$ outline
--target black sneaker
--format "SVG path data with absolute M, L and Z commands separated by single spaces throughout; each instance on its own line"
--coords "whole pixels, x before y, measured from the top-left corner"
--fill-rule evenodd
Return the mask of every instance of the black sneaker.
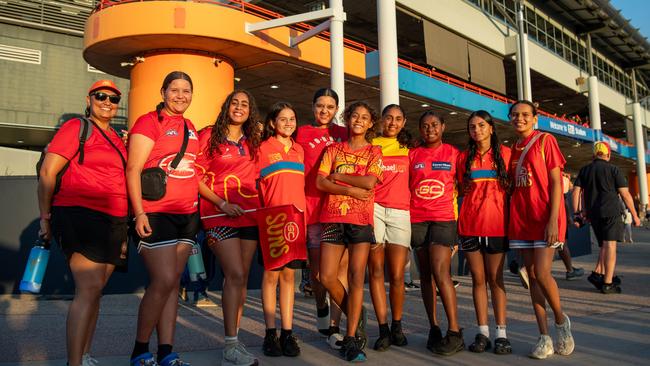
M 475 340 L 468 348 L 471 352 L 480 353 L 485 352 L 485 351 L 490 349 L 491 347 L 491 342 L 489 338 L 484 335 L 480 333 L 475 335 Z
M 340 354 L 341 354 L 343 358 L 350 362 L 363 362 L 367 360 L 366 354 L 361 350 L 355 337 L 347 336 L 343 339 L 343 344 L 340 350 Z
M 297 339 L 293 334 L 288 335 L 288 336 L 280 338 L 280 344 L 282 351 L 282 355 L 290 357 L 296 357 L 300 354 L 301 350 L 298 344 Z
M 439 346 L 440 342 L 441 344 L 442 338 L 441 330 L 438 325 L 434 325 L 430 330 L 428 336 L 426 347 L 426 348 L 432 352 L 434 352 L 434 349 Z
M 263 345 L 263 351 L 264 355 L 271 357 L 278 357 L 283 355 L 283 351 L 278 338 L 276 332 L 267 332 L 264 338 Z
M 619 285 L 613 283 L 611 284 L 603 284 L 601 289 L 601 293 L 606 294 L 617 294 L 621 293 L 621 289 Z
M 512 348 L 510 343 L 508 339 L 506 338 L 497 338 L 494 343 L 495 343 L 494 353 L 500 355 L 512 354 Z
M 601 290 L 603 286 L 603 275 L 592 271 L 592 272 L 588 277 L 587 279 L 597 290 Z
M 355 333 L 359 348 L 362 350 L 366 347 L 368 340 L 366 330 L 367 316 L 367 312 L 364 305 L 362 305 L 361 313 L 359 319 L 357 326 L 356 333 Z
M 517 275 L 518 275 L 519 267 L 519 265 L 517 261 L 516 260 L 512 260 L 509 264 L 509 270 L 512 274 Z
M 448 330 L 446 336 L 442 340 L 437 347 L 434 348 L 434 353 L 445 356 L 450 356 L 464 349 L 465 346 L 462 331 L 460 328 L 458 332 Z
M 391 345 L 391 338 L 390 333 L 381 334 L 380 332 L 379 338 L 376 341 L 373 347 L 374 350 L 377 351 L 382 352 L 388 350 L 388 349 Z
M 401 347 L 408 345 L 408 343 L 407 339 L 404 334 L 401 325 L 401 323 L 397 323 L 393 322 L 391 326 L 390 338 L 391 344 Z

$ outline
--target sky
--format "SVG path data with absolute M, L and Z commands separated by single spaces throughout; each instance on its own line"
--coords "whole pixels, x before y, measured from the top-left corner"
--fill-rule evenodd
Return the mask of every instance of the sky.
M 630 20 L 631 25 L 635 28 L 639 28 L 642 35 L 650 40 L 650 1 L 646 0 L 610 0 L 610 4 L 615 8 L 621 10 L 623 17 Z

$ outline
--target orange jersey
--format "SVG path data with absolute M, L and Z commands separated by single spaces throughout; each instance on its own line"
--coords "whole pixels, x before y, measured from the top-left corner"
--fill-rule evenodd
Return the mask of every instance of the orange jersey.
M 556 167 L 562 170 L 566 162 L 560 150 L 556 140 L 551 134 L 535 131 L 523 141 L 515 144 L 512 150 L 512 156 L 510 166 L 510 173 L 514 187 L 510 202 L 510 216 L 508 232 L 509 240 L 545 240 L 545 232 L 550 214 L 550 185 L 549 172 Z M 566 226 L 565 202 L 563 198 L 560 198 L 560 211 L 558 216 L 559 240 L 565 242 Z M 516 172 L 516 165 L 526 145 L 534 135 L 544 133 L 532 146 L 526 156 L 520 172 Z
M 382 156 L 379 147 L 368 145 L 362 148 L 355 150 L 350 149 L 348 142 L 332 144 L 326 150 L 317 174 L 324 177 L 336 172 L 356 176 L 366 176 L 371 175 L 377 177 L 380 182 L 382 178 L 381 164 Z M 374 213 L 374 197 L 364 201 L 345 195 L 326 194 L 320 217 L 320 223 L 346 223 L 358 225 L 372 225 Z
M 381 147 L 382 151 L 382 167 L 383 181 L 375 187 L 375 202 L 384 207 L 393 208 L 403 210 L 409 210 L 410 206 L 409 179 L 408 169 L 409 165 L 409 149 L 405 147 L 401 147 L 396 138 L 376 137 L 371 144 Z
M 258 209 L 260 205 L 256 184 L 256 163 L 252 158 L 244 137 L 237 143 L 228 141 L 219 145 L 221 153 L 215 151 L 212 157 L 208 151 L 212 128 L 202 129 L 199 139 L 201 148 L 196 163 L 198 176 L 216 195 L 230 203 L 239 205 L 243 210 Z M 202 220 L 203 226 L 209 228 L 219 226 L 238 227 L 257 226 L 255 213 L 251 212 L 239 217 L 233 217 L 223 216 Z M 211 202 L 202 198 L 200 202 L 201 217 L 224 213 Z
M 295 205 L 299 209 L 305 211 L 305 197 L 304 190 L 305 186 L 304 165 L 304 152 L 301 146 L 294 142 L 287 152 L 284 145 L 273 136 L 260 145 L 258 162 L 257 166 L 259 178 L 259 192 L 263 208 L 291 204 Z
M 460 154 L 457 166 L 457 178 L 461 191 L 464 195 L 458 221 L 458 234 L 464 236 L 476 236 L 503 237 L 507 236 L 508 209 L 507 204 L 507 193 L 499 183 L 492 148 L 482 156 L 477 152 L 471 165 L 470 182 L 470 189 L 466 190 L 464 186 L 468 182 L 463 182 L 468 151 L 464 151 Z M 509 167 L 511 152 L 510 147 L 500 146 L 500 153 L 507 170 Z
M 456 148 L 444 143 L 435 148 L 429 148 L 422 146 L 412 149 L 409 153 L 409 174 L 411 222 L 416 223 L 428 221 L 453 221 L 457 219 L 457 196 L 455 179 L 456 175 L 456 165 L 459 152 Z

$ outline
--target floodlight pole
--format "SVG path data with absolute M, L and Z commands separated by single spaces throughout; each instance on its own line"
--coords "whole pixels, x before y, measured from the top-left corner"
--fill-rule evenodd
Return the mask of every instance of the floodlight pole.
M 517 55 L 519 68 L 518 72 L 522 77 L 517 79 L 521 81 L 521 87 L 518 88 L 519 92 L 518 98 L 520 99 L 527 100 L 532 102 L 532 95 L 530 71 L 528 52 L 528 38 L 525 29 L 525 25 L 524 10 L 525 8 L 523 0 L 519 0 L 517 10 L 518 41 Z
M 588 84 L 588 98 L 589 110 L 590 126 L 596 133 L 595 140 L 602 140 L 602 130 L 599 99 L 598 79 L 594 72 L 593 59 L 593 52 L 590 32 L 586 34 L 587 52 L 587 59 L 589 71 Z
M 345 106 L 345 86 L 344 49 L 343 23 L 346 19 L 346 15 L 343 8 L 343 0 L 330 0 L 330 8 L 281 18 L 254 23 L 245 23 L 245 31 L 252 34 L 268 29 L 321 19 L 328 18 L 326 21 L 296 37 L 290 37 L 289 42 L 289 47 L 294 47 L 329 28 L 330 32 L 330 68 L 331 88 L 339 95 L 339 112 L 342 112 Z
M 399 104 L 398 56 L 397 41 L 396 10 L 395 0 L 379 0 L 377 12 L 378 19 L 377 23 L 378 27 L 379 62 L 380 78 L 380 104 L 382 109 L 390 104 Z
M 640 208 L 639 216 L 643 217 L 642 213 L 644 212 L 648 204 L 648 187 L 646 165 L 646 150 L 642 120 L 641 107 L 638 98 L 638 94 L 636 82 L 636 70 L 632 69 L 631 73 L 632 79 L 633 100 L 632 109 L 633 113 L 634 139 L 636 148 L 637 166 L 637 173 L 639 188 Z

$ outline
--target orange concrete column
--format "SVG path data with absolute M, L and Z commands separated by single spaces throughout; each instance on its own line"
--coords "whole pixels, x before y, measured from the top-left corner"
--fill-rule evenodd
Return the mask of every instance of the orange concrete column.
M 135 122 L 138 117 L 150 111 L 154 110 L 156 105 L 162 101 L 160 90 L 165 76 L 172 71 L 182 71 L 188 74 L 192 79 L 194 87 L 192 103 L 185 114 L 193 123 L 197 129 L 213 124 L 217 117 L 221 106 L 227 95 L 234 90 L 234 69 L 230 62 L 218 56 L 211 56 L 206 54 L 172 53 L 157 53 L 144 56 L 144 61 L 134 65 L 131 71 L 130 80 L 128 123 L 129 127 Z

